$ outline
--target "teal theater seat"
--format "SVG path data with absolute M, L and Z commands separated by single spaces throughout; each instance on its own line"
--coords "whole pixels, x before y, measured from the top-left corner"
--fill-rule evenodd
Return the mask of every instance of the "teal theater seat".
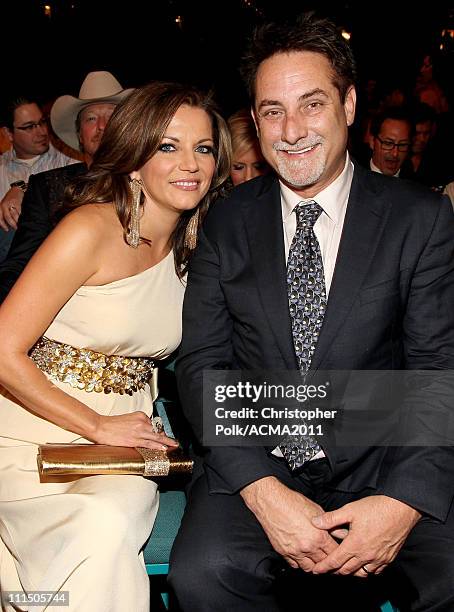
M 156 575 L 167 573 L 169 560 L 170 550 L 172 546 L 180 525 L 186 503 L 185 493 L 181 491 L 168 491 L 160 493 L 160 504 L 156 520 L 150 537 L 144 551 L 145 561 L 148 575 Z
M 180 525 L 186 503 L 186 498 L 183 490 L 165 490 L 160 492 L 159 508 L 152 532 L 144 550 L 144 557 L 147 572 L 150 578 L 151 599 L 152 604 L 151 609 L 155 609 L 152 603 L 162 606 L 167 610 L 169 605 L 169 601 L 166 584 L 166 578 L 168 573 L 170 552 Z M 162 421 L 166 434 L 173 437 L 172 429 L 166 411 L 166 399 L 160 398 L 155 403 L 155 408 Z M 155 597 L 159 591 L 162 602 Z M 169 485 L 171 483 L 164 483 L 164 487 Z
M 381 608 L 381 612 L 399 612 L 398 609 L 393 606 L 390 602 L 385 602 L 387 603 L 382 604 Z
M 186 503 L 186 499 L 183 491 L 165 491 L 160 494 L 160 505 L 152 533 L 144 550 L 145 561 L 147 572 L 151 579 L 151 588 L 153 592 L 154 585 L 159 586 L 157 581 L 153 580 L 152 577 L 157 576 L 163 577 L 161 584 L 161 596 L 165 606 L 168 610 L 168 596 L 166 591 L 163 587 L 168 572 L 170 551 L 179 528 Z

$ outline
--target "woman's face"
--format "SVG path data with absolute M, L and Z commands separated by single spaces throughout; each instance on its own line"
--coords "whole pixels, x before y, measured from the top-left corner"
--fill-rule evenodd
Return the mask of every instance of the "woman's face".
M 265 174 L 269 171 L 269 167 L 262 154 L 258 143 L 253 145 L 248 149 L 233 153 L 233 160 L 230 173 L 231 180 L 235 186 L 258 176 Z
M 131 178 L 139 178 L 148 203 L 162 210 L 174 211 L 178 214 L 196 207 L 209 190 L 214 173 L 216 164 L 214 153 L 213 131 L 211 119 L 205 110 L 200 108 L 182 105 L 177 111 L 168 126 L 159 149 L 139 171 L 131 174 Z

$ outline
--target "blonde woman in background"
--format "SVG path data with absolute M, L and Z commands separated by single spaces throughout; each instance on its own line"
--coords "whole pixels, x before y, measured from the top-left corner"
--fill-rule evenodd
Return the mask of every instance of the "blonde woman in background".
M 232 140 L 232 149 L 233 153 L 230 177 L 234 186 L 235 186 L 259 176 L 267 173 L 270 169 L 262 154 L 255 127 L 250 111 L 246 109 L 241 109 L 229 117 L 228 122 Z

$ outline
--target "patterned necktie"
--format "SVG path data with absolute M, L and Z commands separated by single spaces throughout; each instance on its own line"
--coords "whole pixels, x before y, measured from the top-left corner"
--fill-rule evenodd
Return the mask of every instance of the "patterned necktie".
M 313 229 L 315 223 L 322 212 L 322 208 L 314 201 L 306 203 L 299 203 L 295 209 L 297 220 L 297 228 L 289 252 L 287 266 L 287 283 L 290 314 L 292 323 L 292 332 L 295 351 L 300 371 L 304 376 L 309 369 L 322 324 L 326 308 L 326 295 L 323 266 L 320 247 Z M 322 450 L 315 437 L 307 436 L 289 436 L 280 443 L 279 447 L 292 470 L 298 469 Z

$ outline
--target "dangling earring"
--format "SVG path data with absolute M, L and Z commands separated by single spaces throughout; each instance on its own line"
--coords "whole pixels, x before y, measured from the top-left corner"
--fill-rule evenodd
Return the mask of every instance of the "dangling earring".
M 142 183 L 140 179 L 130 179 L 130 187 L 132 195 L 132 204 L 130 214 L 130 219 L 128 227 L 128 232 L 126 236 L 126 241 L 131 247 L 136 248 L 139 246 L 140 236 L 140 207 L 142 188 Z
M 199 206 L 191 217 L 186 227 L 185 235 L 184 240 L 184 246 L 190 250 L 194 250 L 197 244 L 197 240 L 199 219 Z

